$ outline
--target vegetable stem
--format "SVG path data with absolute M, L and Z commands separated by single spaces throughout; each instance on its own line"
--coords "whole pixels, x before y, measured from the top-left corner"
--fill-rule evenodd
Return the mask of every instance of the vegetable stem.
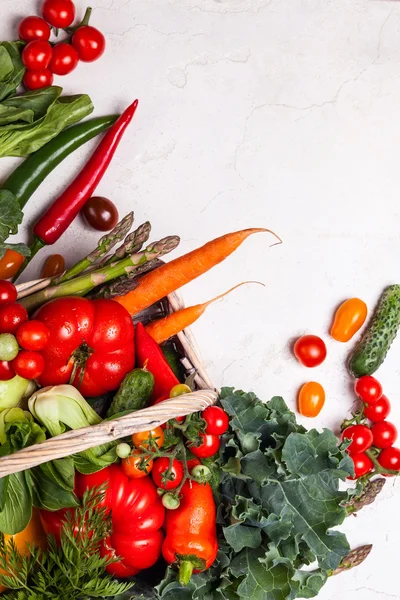
M 374 466 L 375 469 L 371 475 L 381 474 L 400 475 L 399 471 L 388 469 L 386 469 L 382 468 L 374 453 L 370 450 L 366 450 L 365 452 L 372 462 Z
M 183 560 L 181 563 L 179 570 L 179 580 L 182 585 L 188 585 L 189 582 L 191 578 L 193 572 L 194 566 L 192 562 L 188 560 Z

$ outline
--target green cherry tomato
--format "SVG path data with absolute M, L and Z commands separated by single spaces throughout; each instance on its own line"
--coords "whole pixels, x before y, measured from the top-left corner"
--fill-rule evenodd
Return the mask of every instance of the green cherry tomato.
M 0 336 L 0 361 L 10 361 L 14 359 L 17 355 L 19 351 L 18 343 L 14 335 L 7 333 L 2 333 Z
M 180 501 L 178 497 L 172 493 L 168 492 L 162 496 L 162 503 L 165 508 L 169 510 L 176 510 L 180 505 Z

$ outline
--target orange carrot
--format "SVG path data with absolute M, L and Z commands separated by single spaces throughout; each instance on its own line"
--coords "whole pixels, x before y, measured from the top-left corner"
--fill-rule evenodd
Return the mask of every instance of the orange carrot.
M 203 246 L 156 269 L 146 274 L 139 280 L 138 285 L 135 289 L 121 296 L 112 298 L 125 307 L 132 316 L 150 306 L 161 299 L 209 270 L 214 266 L 220 263 L 232 253 L 251 235 L 258 232 L 270 232 L 281 241 L 279 237 L 268 229 L 258 228 L 252 228 L 224 235 L 207 243 Z
M 239 287 L 248 283 L 260 283 L 258 282 L 242 282 L 227 291 L 204 303 L 182 309 L 170 314 L 169 316 L 162 318 L 150 323 L 146 326 L 146 330 L 157 343 L 160 344 L 178 333 L 184 329 L 190 326 L 201 317 L 209 305 L 224 297 L 231 292 Z

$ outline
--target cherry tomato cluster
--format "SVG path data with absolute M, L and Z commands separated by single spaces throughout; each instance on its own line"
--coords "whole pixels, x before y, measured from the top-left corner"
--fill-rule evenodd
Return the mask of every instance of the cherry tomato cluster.
M 332 338 L 338 341 L 345 342 L 349 341 L 357 332 L 361 328 L 367 317 L 367 306 L 363 301 L 357 298 L 351 298 L 343 303 L 336 311 L 330 333 Z M 327 355 L 327 350 L 324 341 L 319 337 L 315 335 L 305 335 L 296 340 L 293 350 L 295 356 L 303 366 L 310 368 L 318 367 L 325 359 Z M 323 407 L 325 402 L 325 391 L 319 382 L 311 381 L 301 387 L 298 397 L 298 408 L 301 415 L 309 417 L 315 417 L 319 414 Z
M 79 62 L 91 62 L 97 60 L 103 53 L 105 49 L 105 39 L 103 34 L 97 29 L 87 24 L 92 9 L 88 10 L 81 24 L 75 27 L 71 27 L 75 18 L 75 6 L 72 0 L 44 0 L 42 7 L 42 18 L 37 16 L 27 16 L 20 22 L 18 30 L 19 38 L 27 43 L 22 52 L 22 60 L 26 70 L 23 80 L 25 87 L 31 91 L 52 85 L 54 75 L 64 76 L 72 72 L 77 66 Z M 57 30 L 62 29 L 68 32 L 70 37 L 65 41 L 58 43 L 50 43 L 51 28 Z
M 46 326 L 37 320 L 28 320 L 28 314 L 25 308 L 17 302 L 17 291 L 14 285 L 8 281 L 0 281 L 0 381 L 7 381 L 18 375 L 26 379 L 35 379 L 41 375 L 44 370 L 45 365 L 43 357 L 39 352 L 45 348 L 49 340 L 49 332 Z
M 188 474 L 195 480 L 204 481 L 211 475 L 210 469 L 198 460 L 212 457 L 218 452 L 220 445 L 220 438 L 229 428 L 229 417 L 223 409 L 217 406 L 210 406 L 200 415 L 205 422 L 204 432 L 200 432 L 198 444 L 189 443 L 189 451 L 197 458 L 187 461 L 185 474 L 185 463 L 169 453 L 163 456 L 158 456 L 165 442 L 165 425 L 149 430 L 132 434 L 132 440 L 134 448 L 132 452 L 128 444 L 121 444 L 117 451 L 118 455 L 122 458 L 122 469 L 127 476 L 135 479 L 144 477 L 150 474 L 160 493 L 163 497 L 163 503 L 166 508 L 173 509 L 179 507 L 179 490 Z M 191 389 L 186 384 L 178 384 L 172 389 L 168 398 L 173 398 L 183 394 L 190 393 Z M 168 397 L 162 396 L 154 404 L 164 401 Z M 182 423 L 186 418 L 180 417 L 176 419 L 178 424 Z M 174 490 L 174 493 L 168 493 Z
M 342 440 L 352 440 L 347 449 L 353 461 L 355 474 L 353 480 L 372 473 L 393 474 L 400 470 L 400 449 L 393 446 L 398 436 L 397 430 L 394 424 L 386 420 L 390 412 L 391 407 L 390 402 L 383 392 L 381 384 L 373 376 L 364 376 L 356 381 L 354 390 L 363 403 L 362 410 L 354 415 L 354 424 L 347 424 L 342 433 Z

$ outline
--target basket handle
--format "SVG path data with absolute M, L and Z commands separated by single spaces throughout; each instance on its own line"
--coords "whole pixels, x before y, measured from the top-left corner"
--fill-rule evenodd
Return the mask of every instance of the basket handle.
M 52 460 L 63 458 L 99 445 L 117 440 L 137 432 L 144 431 L 157 427 L 171 419 L 202 411 L 216 402 L 219 394 L 214 390 L 200 390 L 171 399 L 158 404 L 109 421 L 104 421 L 100 424 L 70 431 L 37 444 L 31 446 L 10 455 L 0 458 L 0 477 L 23 471 Z

